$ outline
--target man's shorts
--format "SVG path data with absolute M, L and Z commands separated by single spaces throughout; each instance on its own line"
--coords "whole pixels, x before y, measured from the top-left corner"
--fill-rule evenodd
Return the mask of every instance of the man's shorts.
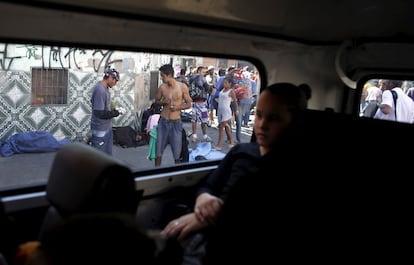
M 208 121 L 208 116 L 207 101 L 198 102 L 193 102 L 192 105 L 193 112 L 192 113 L 192 117 L 191 121 L 194 122 L 207 123 Z

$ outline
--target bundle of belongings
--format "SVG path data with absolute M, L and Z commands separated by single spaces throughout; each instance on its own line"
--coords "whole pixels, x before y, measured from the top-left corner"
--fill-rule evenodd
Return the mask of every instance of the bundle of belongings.
M 0 147 L 0 154 L 4 157 L 11 156 L 15 154 L 26 153 L 31 153 L 52 152 L 56 151 L 60 148 L 66 144 L 70 143 L 70 139 L 57 140 L 54 136 L 47 132 L 43 131 L 32 131 L 30 132 L 25 132 L 17 133 L 8 138 Z
M 129 126 L 125 126 L 121 127 L 113 127 L 113 143 L 120 146 L 124 148 L 135 147 L 145 145 L 149 143 L 149 136 L 145 133 L 139 133 Z

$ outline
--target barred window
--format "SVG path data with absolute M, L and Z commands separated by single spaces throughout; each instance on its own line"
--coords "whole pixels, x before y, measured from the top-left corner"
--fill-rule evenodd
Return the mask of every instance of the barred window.
M 32 68 L 32 105 L 48 105 L 63 104 L 67 104 L 68 86 L 68 70 L 60 68 L 56 69 L 50 68 Z

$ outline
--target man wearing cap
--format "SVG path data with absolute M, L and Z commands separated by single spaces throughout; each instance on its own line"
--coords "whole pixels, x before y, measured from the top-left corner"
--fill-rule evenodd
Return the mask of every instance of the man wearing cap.
M 91 127 L 92 136 L 90 140 L 91 145 L 96 148 L 112 156 L 113 137 L 112 126 L 112 118 L 116 117 L 123 113 L 123 111 L 115 108 L 111 102 L 111 95 L 109 89 L 110 88 L 116 85 L 120 78 L 118 71 L 112 68 L 112 69 L 105 69 L 103 80 L 97 83 L 94 88 L 91 99 L 92 106 Z

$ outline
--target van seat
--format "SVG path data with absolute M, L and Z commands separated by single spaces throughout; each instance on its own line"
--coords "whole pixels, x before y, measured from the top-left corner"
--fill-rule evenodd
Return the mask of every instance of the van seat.
M 46 189 L 46 198 L 50 202 L 50 206 L 46 214 L 40 236 L 51 226 L 57 223 L 62 219 L 75 214 L 107 212 L 117 212 L 135 214 L 138 206 L 138 197 L 135 187 L 135 183 L 130 169 L 114 158 L 88 145 L 81 143 L 71 143 L 58 150 L 54 159 L 50 173 Z

